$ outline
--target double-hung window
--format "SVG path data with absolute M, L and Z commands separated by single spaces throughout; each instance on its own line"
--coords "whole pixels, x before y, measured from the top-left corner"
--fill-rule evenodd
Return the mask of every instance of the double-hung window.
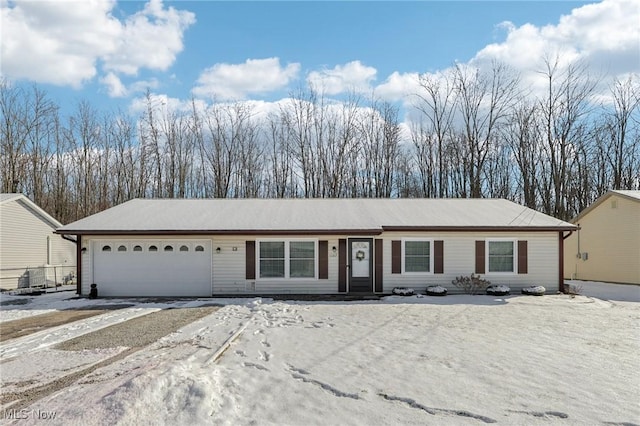
M 406 273 L 428 273 L 432 272 L 432 255 L 431 251 L 432 245 L 431 241 L 427 240 L 404 240 L 403 263 L 403 271 Z
M 504 272 L 511 273 L 515 272 L 515 259 L 516 255 L 515 250 L 515 242 L 510 240 L 511 241 L 487 241 L 487 272 Z
M 305 240 L 292 240 L 290 241 L 258 241 L 258 248 L 259 259 L 258 266 L 258 276 L 261 278 L 315 278 L 317 267 L 317 242 Z

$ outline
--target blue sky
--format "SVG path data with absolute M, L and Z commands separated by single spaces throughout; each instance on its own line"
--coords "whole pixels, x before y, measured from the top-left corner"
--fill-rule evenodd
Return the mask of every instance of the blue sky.
M 579 1 L 416 1 L 412 2 L 332 1 L 247 2 L 203 1 L 131 1 L 97 0 L 89 2 L 2 0 L 2 76 L 10 81 L 36 83 L 65 108 L 85 99 L 100 110 L 130 109 L 148 87 L 154 94 L 184 102 L 193 96 L 209 103 L 214 95 L 219 99 L 277 101 L 308 82 L 327 84 L 327 94 L 337 97 L 351 89 L 397 102 L 410 90 L 417 74 L 441 72 L 455 62 L 480 64 L 487 59 L 501 59 L 523 73 L 534 73 L 544 52 L 588 61 L 596 72 L 612 77 L 640 71 L 638 47 L 640 14 L 638 4 L 631 0 Z

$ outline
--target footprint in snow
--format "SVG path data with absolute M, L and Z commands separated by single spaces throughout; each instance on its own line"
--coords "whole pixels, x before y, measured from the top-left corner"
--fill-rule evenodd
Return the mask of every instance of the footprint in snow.
M 269 371 L 269 369 L 259 364 L 257 364 L 249 362 L 243 362 L 243 366 L 248 367 L 256 368 L 256 369 L 264 371 Z
M 243 357 L 246 357 L 247 356 L 245 352 L 241 350 L 237 350 L 235 351 L 236 355 Z
M 261 344 L 265 347 L 271 347 L 270 343 L 268 341 L 264 340 L 260 342 L 262 343 Z
M 264 351 L 260 351 L 259 354 L 259 359 L 267 362 L 270 360 L 271 356 L 270 354 Z

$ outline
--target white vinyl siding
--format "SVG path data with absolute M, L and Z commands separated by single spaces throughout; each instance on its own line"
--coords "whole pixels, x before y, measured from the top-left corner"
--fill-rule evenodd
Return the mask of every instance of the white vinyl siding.
M 32 208 L 30 204 L 19 198 L 14 200 L 7 200 L 0 205 L 0 288 L 7 289 L 16 289 L 19 277 L 26 273 L 26 269 L 48 265 L 62 266 L 65 274 L 75 271 L 75 265 L 76 247 L 74 243 L 63 239 L 61 235 L 54 234 L 56 227 Z M 60 276 L 55 278 L 60 281 Z
M 456 276 L 472 274 L 475 266 L 475 240 L 489 241 L 504 238 L 504 233 L 470 232 L 400 233 L 388 232 L 376 237 L 383 239 L 383 292 L 389 294 L 394 286 L 406 286 L 421 292 L 429 285 L 443 285 L 452 293 L 459 291 L 450 283 Z M 252 294 L 338 294 L 338 271 L 339 253 L 333 253 L 332 247 L 339 247 L 339 239 L 349 236 L 318 236 L 317 240 L 328 240 L 328 279 L 317 279 L 318 271 L 318 247 L 315 241 L 314 266 L 315 278 L 276 278 L 260 279 L 256 269 L 256 279 L 246 280 L 246 241 L 255 241 L 256 250 L 255 254 L 256 268 L 259 261 L 259 241 L 267 241 L 250 235 L 228 236 L 214 236 L 200 237 L 211 241 L 212 287 L 213 295 L 230 294 L 244 295 Z M 482 275 L 494 284 L 508 284 L 514 293 L 523 287 L 536 284 L 545 286 L 550 294 L 558 289 L 558 232 L 525 232 L 508 235 L 515 240 L 528 240 L 528 274 L 487 273 Z M 433 259 L 433 240 L 444 240 L 444 274 L 391 274 L 391 240 L 431 240 L 430 255 Z M 146 240 L 141 238 L 142 244 L 137 243 L 128 246 L 128 252 L 114 254 L 126 256 L 135 256 L 134 245 L 141 245 L 146 254 L 150 245 L 158 245 L 156 241 L 178 240 L 173 243 L 174 253 L 179 252 L 179 247 L 185 239 L 178 236 L 172 237 L 149 236 Z M 90 263 L 93 238 L 85 236 L 82 245 L 89 248 L 83 255 L 83 294 L 88 294 L 93 275 Z M 274 237 L 268 241 L 309 241 L 292 239 L 288 237 Z M 109 238 L 99 237 L 100 241 L 115 241 L 112 245 L 123 239 L 117 237 Z M 196 248 L 191 243 L 188 254 Z M 433 263 L 429 266 L 433 272 Z
M 469 275 L 475 271 L 475 241 L 480 240 L 484 241 L 505 239 L 505 233 L 477 232 L 425 232 L 412 234 L 410 239 L 439 240 L 444 240 L 443 248 L 444 274 L 391 274 L 391 241 L 407 239 L 406 233 L 392 232 L 382 233 L 384 254 L 383 265 L 383 293 L 391 293 L 393 287 L 409 287 L 419 292 L 423 292 L 430 285 L 440 285 L 446 287 L 450 293 L 460 292 L 451 282 L 458 276 Z M 513 293 L 517 293 L 521 288 L 533 285 L 541 285 L 546 288 L 549 295 L 558 290 L 559 258 L 558 232 L 551 231 L 547 232 L 531 232 L 509 233 L 510 240 L 528 240 L 528 274 L 504 273 L 487 273 L 481 275 L 493 284 L 502 284 L 510 286 Z M 517 268 L 517 255 L 514 259 Z
M 249 235 L 241 236 L 213 236 L 215 247 L 221 247 L 221 254 L 213 254 L 213 267 L 214 271 L 213 294 L 338 294 L 338 253 L 333 253 L 332 247 L 338 247 L 338 236 L 318 236 L 317 240 L 328 240 L 328 279 L 318 279 L 318 267 L 316 263 L 315 278 L 279 278 L 259 279 L 258 271 L 256 271 L 257 279 L 247 280 L 245 276 L 246 240 L 256 241 L 256 264 L 260 263 L 257 252 L 259 247 L 258 241 L 266 241 Z M 274 237 L 272 241 L 277 241 L 293 240 L 289 237 L 278 238 Z M 318 257 L 317 244 L 316 246 L 316 258 Z

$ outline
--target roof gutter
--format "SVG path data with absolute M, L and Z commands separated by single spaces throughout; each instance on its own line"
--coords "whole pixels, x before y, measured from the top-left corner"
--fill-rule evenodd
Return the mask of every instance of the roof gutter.
M 60 234 L 62 239 L 72 242 L 75 244 L 78 244 L 77 238 L 73 238 L 69 236 L 66 234 Z M 57 233 L 57 231 L 54 231 L 54 233 Z

